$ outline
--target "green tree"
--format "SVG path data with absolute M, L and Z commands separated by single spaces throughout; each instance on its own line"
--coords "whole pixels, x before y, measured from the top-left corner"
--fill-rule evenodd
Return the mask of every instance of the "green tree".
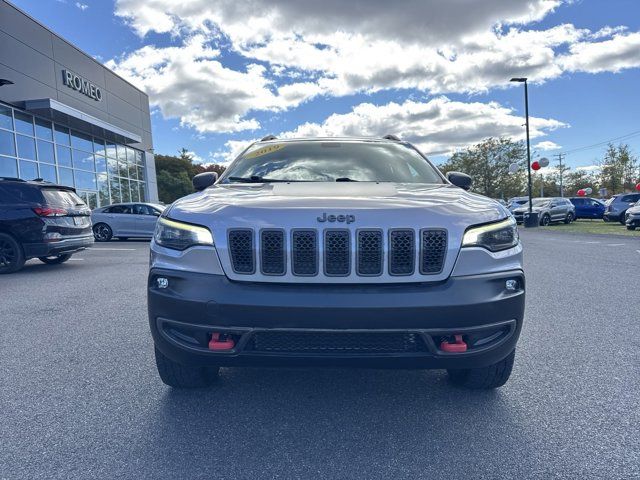
M 636 181 L 640 175 L 640 171 L 638 158 L 632 154 L 627 144 L 619 144 L 617 147 L 609 143 L 603 159 L 600 163 L 601 168 L 600 179 L 601 186 L 607 189 L 609 194 L 621 193 L 627 191 L 633 190 Z
M 158 192 L 160 201 L 169 204 L 179 198 L 194 192 L 192 184 L 192 179 L 196 174 L 208 171 L 216 172 L 219 176 L 225 170 L 225 166 L 213 164 L 205 166 L 194 163 L 192 155 L 184 148 L 178 151 L 178 156 L 164 155 L 156 155 L 155 160 L 157 176 Z
M 472 190 L 492 198 L 506 198 L 523 195 L 526 190 L 526 162 L 526 149 L 522 142 L 515 142 L 506 138 L 489 138 L 478 144 L 454 154 L 440 167 L 443 172 L 460 171 L 472 176 L 473 180 Z M 509 173 L 509 166 L 512 162 L 521 165 L 517 173 Z

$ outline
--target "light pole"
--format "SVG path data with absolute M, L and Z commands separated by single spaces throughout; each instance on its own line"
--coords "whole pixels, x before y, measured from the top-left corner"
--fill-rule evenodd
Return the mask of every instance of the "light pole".
M 527 156 L 528 183 L 529 215 L 523 221 L 525 227 L 538 227 L 538 217 L 537 213 L 534 214 L 532 207 L 532 188 L 531 165 L 530 140 L 529 129 L 528 97 L 528 86 L 526 77 L 517 77 L 510 80 L 512 82 L 524 83 L 525 106 L 526 126 Z

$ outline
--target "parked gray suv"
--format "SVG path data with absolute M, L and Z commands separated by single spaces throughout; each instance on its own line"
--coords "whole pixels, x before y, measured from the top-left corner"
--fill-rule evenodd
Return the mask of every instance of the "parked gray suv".
M 493 200 L 470 192 L 471 177 L 451 171 L 445 177 L 414 147 L 391 136 L 383 139 L 337 138 L 276 140 L 273 136 L 253 144 L 234 160 L 219 180 L 211 172 L 194 177 L 196 193 L 177 200 L 161 216 L 152 242 L 148 286 L 148 313 L 159 376 L 172 387 L 194 387 L 210 385 L 221 366 L 322 365 L 447 369 L 453 382 L 472 388 L 496 388 L 509 379 L 524 315 L 525 283 L 517 226 L 506 208 Z
M 546 198 L 540 197 L 532 199 L 532 210 L 538 213 L 538 216 L 540 225 L 545 226 L 555 222 L 563 222 L 567 224 L 571 223 L 575 218 L 575 206 L 571 203 L 569 199 L 558 197 L 554 197 Z M 518 224 L 523 223 L 525 213 L 529 212 L 529 203 L 527 202 L 512 212 Z

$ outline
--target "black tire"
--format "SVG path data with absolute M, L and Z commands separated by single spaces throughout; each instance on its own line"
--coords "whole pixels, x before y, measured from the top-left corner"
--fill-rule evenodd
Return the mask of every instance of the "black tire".
M 625 225 L 626 223 L 626 212 L 624 212 L 620 214 L 619 221 L 622 225 Z
M 26 260 L 21 245 L 11 236 L 0 232 L 0 274 L 11 273 L 18 271 L 23 267 Z
M 447 370 L 450 379 L 454 384 L 470 389 L 494 389 L 503 386 L 509 378 L 513 367 L 515 356 L 515 349 L 504 359 L 492 365 L 480 368 L 465 369 Z
M 67 261 L 71 258 L 71 254 L 63 254 L 61 255 L 45 257 L 38 257 L 40 261 L 41 261 L 46 264 L 53 265 L 59 264 L 63 263 Z
M 628 225 L 626 226 L 627 230 L 634 231 L 636 227 L 631 225 Z
M 541 217 L 540 221 L 540 225 L 543 226 L 549 226 L 551 223 L 551 219 L 549 215 L 550 214 L 545 214 Z
M 566 224 L 569 224 L 574 220 L 573 215 L 570 211 L 566 216 L 564 220 L 565 225 Z
M 603 216 L 603 221 L 606 223 L 610 222 L 610 218 L 606 216 Z
M 219 371 L 219 367 L 198 367 L 186 366 L 173 361 L 164 355 L 155 347 L 155 355 L 157 370 L 162 381 L 167 385 L 176 388 L 201 388 L 210 386 L 218 376 Z
M 104 223 L 99 223 L 93 226 L 93 231 L 94 237 L 97 242 L 106 242 L 111 240 L 113 235 L 112 229 L 108 225 Z
M 129 237 L 118 237 L 118 240 L 121 241 L 127 241 Z

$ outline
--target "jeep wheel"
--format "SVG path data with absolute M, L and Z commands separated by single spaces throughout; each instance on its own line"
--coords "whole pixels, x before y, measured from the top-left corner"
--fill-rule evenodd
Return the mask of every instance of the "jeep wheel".
M 71 254 L 62 254 L 62 255 L 43 257 L 39 257 L 39 260 L 46 264 L 54 265 L 63 263 L 67 261 L 71 258 Z
M 22 268 L 25 262 L 24 253 L 19 243 L 11 236 L 0 232 L 0 274 L 16 272 Z
M 160 378 L 165 384 L 175 388 L 197 388 L 208 387 L 214 382 L 218 375 L 219 367 L 196 367 L 186 366 L 173 361 L 164 355 L 155 347 L 155 356 L 157 368 Z
M 566 224 L 570 224 L 573 220 L 573 214 L 570 212 L 569 212 L 564 220 L 565 225 Z
M 543 226 L 549 226 L 551 222 L 551 218 L 550 218 L 549 214 L 544 214 L 541 219 L 540 221 L 540 225 Z
M 515 356 L 515 349 L 504 359 L 492 365 L 480 368 L 464 369 L 452 369 L 447 371 L 450 379 L 454 384 L 471 389 L 492 389 L 500 387 L 506 383 L 510 376 L 514 362 Z
M 103 223 L 99 223 L 93 226 L 93 232 L 95 240 L 99 242 L 106 242 L 112 239 L 112 230 L 107 224 Z

